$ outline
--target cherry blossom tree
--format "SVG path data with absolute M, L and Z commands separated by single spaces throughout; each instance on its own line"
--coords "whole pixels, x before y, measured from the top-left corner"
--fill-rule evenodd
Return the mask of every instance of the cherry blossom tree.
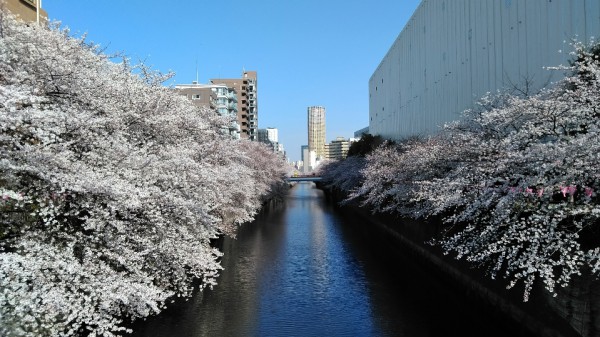
M 332 161 L 325 162 L 319 165 L 318 170 L 315 174 L 321 176 L 323 182 L 330 188 L 334 188 L 339 190 L 346 194 L 350 193 L 360 185 L 364 179 L 362 171 L 364 168 L 366 163 L 364 157 L 358 156 L 350 156 L 342 160 Z
M 579 275 L 587 266 L 598 272 L 598 241 L 589 237 L 598 223 L 599 210 L 595 193 L 598 188 L 598 102 L 600 98 L 597 55 L 589 52 L 589 47 L 577 43 L 574 54 L 578 57 L 572 68 L 573 74 L 551 89 L 529 97 L 507 97 L 501 106 L 473 113 L 464 120 L 447 127 L 449 148 L 460 148 L 462 161 L 444 177 L 424 184 L 419 197 L 431 202 L 436 213 L 449 214 L 447 222 L 463 225 L 439 242 L 447 252 L 456 252 L 457 256 L 487 267 L 493 278 L 499 275 L 508 279 L 510 288 L 522 279 L 525 286 L 524 297 L 526 301 L 534 281 L 539 278 L 552 293 L 556 285 L 567 286 L 573 275 Z
M 223 131 L 228 122 L 213 111 L 194 107 L 189 101 L 160 84 L 169 76 L 154 71 L 142 64 L 134 65 L 125 58 L 115 59 L 105 55 L 95 46 L 69 36 L 69 30 L 25 25 L 4 12 L 0 21 L 0 236 L 0 336 L 71 336 L 75 335 L 110 336 L 124 333 L 123 318 L 140 318 L 159 312 L 170 297 L 191 295 L 193 279 L 201 279 L 201 287 L 214 285 L 221 267 L 218 262 L 221 253 L 210 246 L 210 240 L 222 234 L 234 234 L 236 226 L 251 219 L 269 193 L 281 184 L 286 169 L 282 160 L 243 141 L 232 140 Z
M 397 147 L 380 147 L 366 158 L 367 164 L 363 170 L 364 182 L 350 194 L 378 212 L 396 212 L 406 216 L 420 217 L 438 214 L 449 224 L 448 231 L 436 241 L 445 251 L 484 267 L 494 277 L 507 278 L 509 288 L 521 281 L 524 285 L 524 299 L 527 300 L 535 280 L 541 280 L 548 291 L 554 292 L 556 286 L 566 286 L 574 276 L 588 269 L 595 273 L 600 271 L 600 243 L 595 237 L 600 215 L 597 194 L 599 188 L 600 118 L 600 67 L 598 46 L 576 43 L 574 47 L 572 67 L 560 67 L 571 74 L 549 89 L 530 95 L 489 95 L 481 100 L 481 109 L 467 111 L 463 119 L 447 125 L 442 133 L 426 140 L 401 142 Z

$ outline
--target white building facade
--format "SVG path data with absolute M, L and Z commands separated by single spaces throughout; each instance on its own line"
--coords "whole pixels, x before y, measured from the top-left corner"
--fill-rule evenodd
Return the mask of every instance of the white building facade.
M 273 127 L 268 127 L 264 129 L 257 129 L 257 140 L 266 144 L 270 146 L 273 152 L 278 153 L 285 156 L 284 146 L 278 142 L 278 129 Z
M 574 38 L 586 43 L 592 36 L 600 37 L 600 0 L 423 0 L 369 80 L 369 133 L 391 139 L 399 139 L 416 135 L 428 135 L 436 132 L 446 123 L 460 118 L 463 111 L 472 108 L 477 101 L 488 92 L 515 88 L 524 89 L 527 81 L 530 92 L 534 92 L 564 77 L 564 72 L 544 68 L 567 64 L 571 58 L 569 42 Z

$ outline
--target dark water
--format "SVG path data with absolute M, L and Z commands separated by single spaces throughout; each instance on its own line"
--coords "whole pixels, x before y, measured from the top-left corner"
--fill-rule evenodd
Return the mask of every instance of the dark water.
M 224 239 L 222 248 L 225 254 L 222 263 L 225 269 L 219 279 L 217 288 L 199 293 L 190 300 L 177 302 L 160 315 L 134 325 L 134 336 L 402 336 L 518 336 L 508 324 L 492 319 L 488 313 L 460 297 L 454 289 L 437 279 L 410 259 L 387 250 L 380 237 L 368 234 L 358 221 L 325 202 L 322 191 L 316 189 L 312 183 L 300 183 L 293 188 L 285 204 L 262 215 L 253 223 L 242 227 L 236 240 Z

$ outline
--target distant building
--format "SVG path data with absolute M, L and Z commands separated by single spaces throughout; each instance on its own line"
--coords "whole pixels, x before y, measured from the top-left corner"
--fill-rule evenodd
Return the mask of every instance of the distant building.
M 305 149 L 308 150 L 308 145 L 302 145 L 301 148 L 301 161 L 306 161 L 308 157 L 305 158 Z
M 278 143 L 278 128 L 268 127 L 266 128 L 267 132 L 267 136 L 270 141 Z
M 301 158 L 300 162 L 302 163 L 301 167 L 299 168 L 302 173 L 306 174 L 312 171 L 312 168 L 314 165 L 316 157 L 314 151 L 310 152 L 308 145 L 302 145 L 301 148 Z
M 325 158 L 325 108 L 321 106 L 312 106 L 307 108 L 308 116 L 308 147 L 310 151 L 315 151 L 317 158 Z
M 444 1 L 423 0 L 418 7 L 372 75 L 369 81 L 369 133 L 391 139 L 400 139 L 417 135 L 427 135 L 435 133 L 446 123 L 460 119 L 463 111 L 474 107 L 476 101 L 488 92 L 509 89 L 526 89 L 532 93 L 564 77 L 564 72 L 545 68 L 567 64 L 572 57 L 568 43 L 574 38 L 585 43 L 593 36 L 597 38 L 600 32 L 600 8 L 598 0 L 562 0 L 558 1 L 540 0 L 478 0 Z
M 238 108 L 236 91 L 234 89 L 222 84 L 218 85 L 212 84 L 199 84 L 194 81 L 192 84 L 176 85 L 175 90 L 181 95 L 185 96 L 192 101 L 193 104 L 199 107 L 205 107 L 216 111 L 221 116 L 229 117 L 233 120 L 227 131 L 233 138 L 240 139 L 240 128 L 237 122 Z
M 36 22 L 45 25 L 48 21 L 48 16 L 46 11 L 42 9 L 42 0 L 0 0 L 0 5 L 4 4 L 4 7 L 10 12 L 14 14 L 23 21 L 28 22 Z
M 278 128 L 269 127 L 264 129 L 257 129 L 257 140 L 264 143 L 269 145 L 272 148 L 273 152 L 284 152 L 280 150 L 280 146 L 283 150 L 283 146 L 278 142 Z
M 266 143 L 269 142 L 268 137 L 267 130 L 265 129 L 257 129 L 257 140 L 260 142 Z
M 246 138 L 254 141 L 258 140 L 258 110 L 257 87 L 257 71 L 243 71 L 242 78 L 236 79 L 212 79 L 209 81 L 213 84 L 223 84 L 230 88 L 232 88 L 236 91 L 238 106 L 237 119 L 240 126 L 241 136 L 242 138 Z
M 303 166 L 302 171 L 305 175 L 313 171 L 317 166 L 319 161 L 318 160 L 316 152 L 309 149 L 308 146 L 303 146 L 302 149 L 302 158 Z
M 343 137 L 338 137 L 330 143 L 325 145 L 325 159 L 340 160 L 346 158 L 352 141 L 346 139 Z
M 288 158 L 287 158 L 285 149 L 283 144 L 279 143 L 278 144 L 277 152 L 281 154 L 286 161 L 288 161 Z
M 369 128 L 368 126 L 354 132 L 354 138 L 360 138 L 365 134 L 369 134 Z
M 257 130 L 257 139 L 258 141 L 267 142 L 271 142 L 278 143 L 278 128 L 268 127 L 266 128 Z

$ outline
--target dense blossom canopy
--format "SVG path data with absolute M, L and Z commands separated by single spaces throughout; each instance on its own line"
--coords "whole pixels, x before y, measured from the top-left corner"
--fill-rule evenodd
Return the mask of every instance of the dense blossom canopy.
M 345 170 L 333 167 L 330 183 L 348 192 L 350 199 L 358 199 L 375 211 L 396 213 L 417 218 L 437 214 L 443 216 L 450 228 L 437 243 L 450 253 L 487 268 L 492 277 L 500 276 L 509 279 L 509 288 L 522 280 L 525 287 L 524 300 L 528 297 L 535 279 L 539 279 L 549 291 L 554 292 L 556 285 L 566 286 L 574 276 L 587 269 L 600 273 L 600 242 L 597 238 L 600 209 L 597 192 L 600 188 L 600 48 L 575 43 L 572 67 L 561 69 L 570 75 L 551 88 L 532 95 L 496 94 L 482 98 L 480 109 L 465 112 L 463 120 L 447 125 L 440 135 L 423 140 L 410 140 L 394 146 L 382 146 L 367 156 L 365 166 L 360 173 L 364 176 L 356 188 L 346 188 Z
M 209 240 L 221 234 L 233 234 L 237 225 L 252 219 L 264 200 L 282 182 L 286 172 L 285 163 L 260 143 L 231 140 L 222 130 L 229 122 L 212 111 L 199 109 L 161 84 L 167 77 L 142 65 L 132 65 L 125 57 L 116 62 L 82 39 L 70 38 L 68 30 L 42 28 L 17 22 L 9 14 L 0 14 L 0 336 L 114 335 L 124 330 L 121 323 L 124 317 L 138 318 L 159 312 L 169 297 L 190 295 L 194 278 L 200 278 L 202 286 L 213 285 L 221 267 L 218 262 L 221 253 L 210 246 Z

